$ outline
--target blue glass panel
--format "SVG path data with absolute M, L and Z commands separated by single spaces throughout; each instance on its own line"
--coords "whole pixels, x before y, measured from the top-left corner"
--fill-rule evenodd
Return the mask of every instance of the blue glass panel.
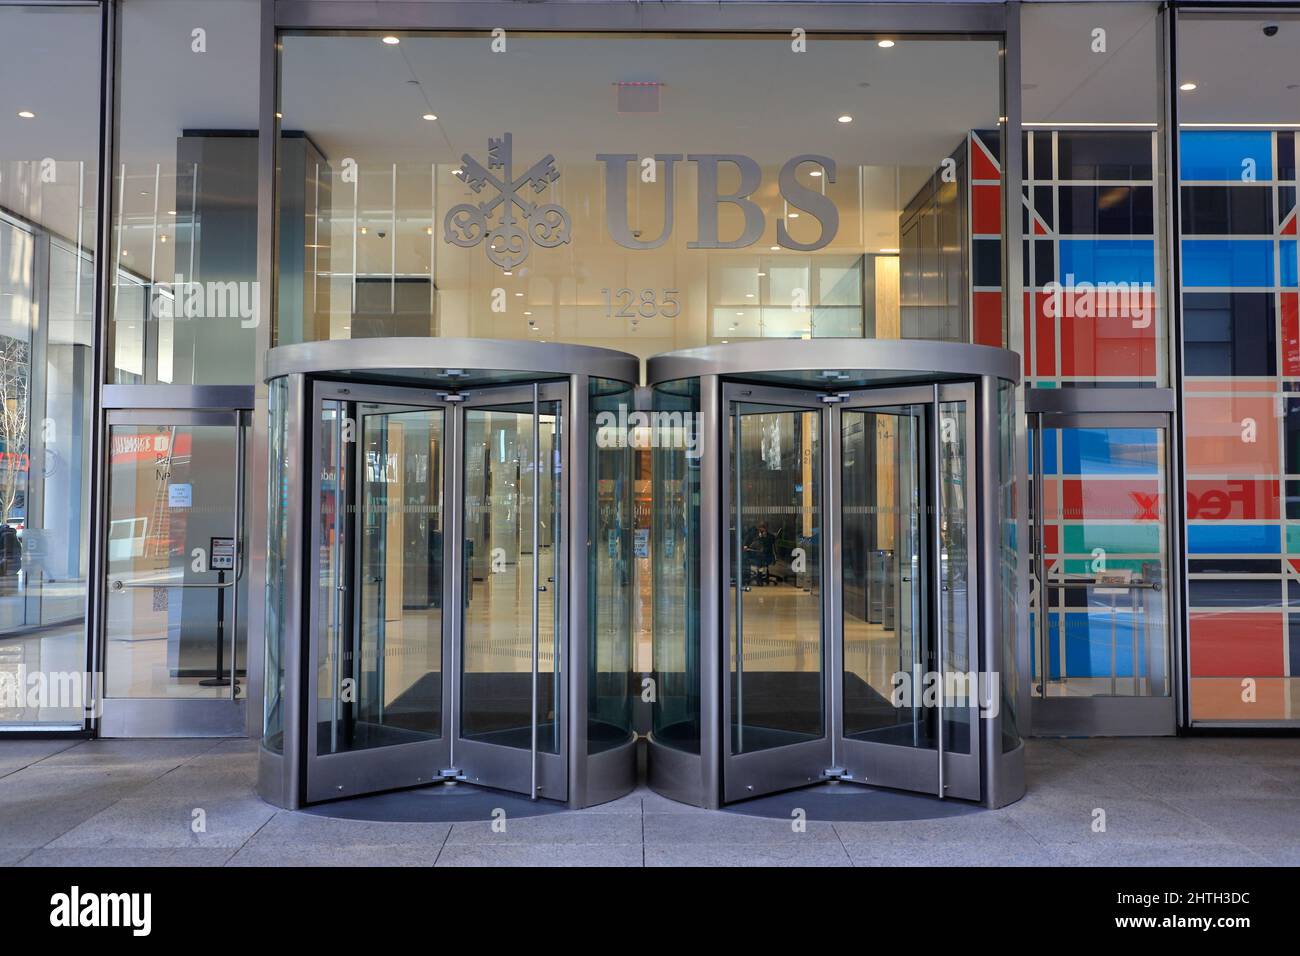
M 1160 458 L 1157 429 L 1084 428 L 1062 429 L 1064 474 L 1085 476 L 1098 475 L 1155 475 L 1159 473 Z
M 1279 285 L 1286 287 L 1296 287 L 1298 284 L 1297 254 L 1297 240 L 1283 240 L 1279 243 L 1280 259 L 1280 274 Z
M 1122 677 L 1133 676 L 1133 641 L 1134 622 L 1131 610 L 1109 610 L 1095 608 L 1085 613 L 1066 614 L 1066 668 L 1068 677 L 1110 677 L 1112 672 L 1112 645 L 1114 646 L 1115 676 Z M 1145 662 L 1139 661 L 1139 668 Z
M 1271 287 L 1273 283 L 1273 255 L 1274 243 L 1270 240 L 1186 240 L 1182 242 L 1183 284 L 1185 288 L 1227 288 Z
M 1095 283 L 1104 282 L 1155 283 L 1155 256 L 1154 241 L 1149 239 L 1097 239 L 1062 239 L 1059 243 L 1061 270 L 1063 276 L 1074 276 L 1074 283 L 1087 282 Z
M 1188 553 L 1247 554 L 1278 554 L 1280 550 L 1280 527 L 1276 525 L 1251 525 L 1224 523 L 1208 524 L 1189 524 L 1188 529 Z
M 1242 182 L 1243 161 L 1250 159 L 1255 162 L 1255 180 L 1263 181 L 1272 179 L 1272 131 L 1184 131 L 1180 138 L 1180 176 L 1183 181 L 1211 180 Z

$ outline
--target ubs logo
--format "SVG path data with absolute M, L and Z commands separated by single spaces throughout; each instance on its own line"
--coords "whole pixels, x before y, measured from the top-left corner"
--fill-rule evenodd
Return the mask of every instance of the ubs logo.
M 697 239 L 688 243 L 689 249 L 739 249 L 759 241 L 767 224 L 761 207 L 749 197 L 762 185 L 762 169 L 753 158 L 739 154 L 658 154 L 643 159 L 634 154 L 600 153 L 594 158 L 604 166 L 606 231 L 616 244 L 631 250 L 649 250 L 663 245 L 673 233 L 675 205 L 674 186 L 676 167 L 684 160 L 695 165 L 697 174 Z M 545 155 L 516 180 L 512 178 L 512 134 L 488 140 L 488 168 L 466 153 L 456 174 L 477 194 L 490 185 L 497 193 L 491 201 L 458 204 L 449 209 L 443 221 L 444 240 L 468 249 L 487 239 L 487 258 L 503 269 L 514 269 L 526 259 L 533 244 L 551 248 L 571 241 L 571 221 L 568 212 L 556 203 L 532 203 L 523 193 L 527 186 L 538 195 L 561 177 L 552 154 Z M 819 188 L 811 188 L 798 180 L 797 173 L 805 165 L 823 184 L 836 182 L 836 163 L 827 156 L 803 153 L 788 160 L 779 171 L 777 186 L 781 200 L 788 206 L 805 212 L 818 221 L 820 232 L 812 242 L 798 241 L 789 234 L 784 219 L 777 220 L 776 237 L 779 247 L 806 252 L 823 248 L 835 238 L 839 223 L 837 205 Z M 640 164 L 645 182 L 653 182 L 663 167 L 663 227 L 658 237 L 645 238 L 629 223 L 628 196 L 629 166 Z M 719 238 L 719 210 L 730 205 L 741 214 L 741 234 L 733 239 Z M 726 193 L 719 188 L 721 167 L 734 168 L 737 185 Z M 500 216 L 495 226 L 489 227 L 494 215 Z M 522 212 L 522 226 L 514 208 Z
M 488 168 L 467 154 L 463 154 L 459 177 L 477 194 L 490 184 L 496 191 L 496 197 L 489 202 L 458 204 L 449 209 L 444 219 L 444 240 L 467 249 L 476 246 L 486 237 L 488 258 L 503 269 L 514 269 L 526 259 L 532 243 L 545 247 L 553 247 L 569 242 L 571 221 L 568 212 L 555 203 L 532 203 L 519 192 L 529 186 L 538 195 L 561 176 L 550 153 L 536 162 L 517 180 L 513 179 L 512 136 L 508 131 L 500 139 L 488 138 Z M 488 223 L 501 206 L 498 224 L 488 232 Z M 523 228 L 516 218 L 516 205 L 523 214 Z M 491 171 L 500 170 L 500 177 Z

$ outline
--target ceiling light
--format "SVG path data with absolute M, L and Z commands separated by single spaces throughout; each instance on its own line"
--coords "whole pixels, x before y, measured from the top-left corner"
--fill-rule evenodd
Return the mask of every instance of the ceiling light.
M 1193 82 L 1185 82 L 1179 86 L 1180 91 L 1190 92 L 1197 89 L 1197 84 Z
M 758 277 L 765 277 L 767 273 L 763 271 L 759 271 L 757 274 Z
M 359 228 L 362 235 L 366 235 L 368 231 L 367 227 L 363 226 Z
M 526 316 L 530 316 L 533 314 L 532 311 L 525 311 L 524 314 Z
M 754 298 L 756 294 L 752 293 L 747 293 L 745 294 L 747 298 Z
M 738 311 L 734 314 L 738 317 L 742 317 L 744 316 L 744 312 Z
M 433 229 L 431 226 L 427 227 L 426 228 L 426 234 L 432 236 L 433 234 Z
M 847 124 L 853 122 L 853 117 L 847 114 L 843 114 L 838 117 L 838 122 L 842 124 Z
M 815 170 L 810 171 L 809 175 L 814 178 L 822 177 L 822 171 L 818 169 L 813 169 Z
M 26 119 L 30 119 L 35 118 L 35 113 L 29 110 L 21 110 L 16 114 L 21 118 Z
M 780 251 L 781 246 L 777 245 L 774 245 L 769 247 L 771 251 L 775 252 Z
M 880 254 L 891 255 L 896 255 L 901 251 L 897 248 L 883 248 L 880 250 Z
M 895 46 L 895 41 L 888 39 L 883 39 L 878 42 L 878 47 L 885 49 L 891 48 Z
M 125 257 L 129 255 L 128 250 L 124 249 L 123 249 L 121 254 Z
M 382 38 L 382 42 L 387 45 L 397 45 L 400 43 L 400 39 L 394 35 L 386 35 Z
M 509 276 L 513 275 L 512 271 L 510 270 L 505 270 L 502 275 Z
M 426 113 L 421 117 L 426 121 L 437 121 L 437 116 L 432 113 Z
M 160 237 L 160 243 L 165 244 L 166 244 L 167 240 L 167 238 L 166 234 L 161 234 Z
M 799 218 L 799 214 L 796 212 L 791 212 L 787 214 L 787 219 L 792 219 Z
M 176 214 L 175 210 L 169 210 L 168 209 L 167 214 L 172 216 L 176 215 Z
M 520 292 L 518 292 L 514 293 L 515 297 L 523 297 L 524 293 Z

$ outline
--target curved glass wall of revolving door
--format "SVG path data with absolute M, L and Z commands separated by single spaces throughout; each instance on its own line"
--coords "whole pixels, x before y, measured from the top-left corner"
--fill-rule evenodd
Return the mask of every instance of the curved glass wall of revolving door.
M 697 755 L 701 748 L 700 607 L 702 572 L 700 561 L 700 463 L 703 450 L 700 423 L 700 391 L 698 378 L 657 385 L 653 391 L 652 500 L 651 552 L 653 556 L 653 672 L 652 731 L 655 744 Z

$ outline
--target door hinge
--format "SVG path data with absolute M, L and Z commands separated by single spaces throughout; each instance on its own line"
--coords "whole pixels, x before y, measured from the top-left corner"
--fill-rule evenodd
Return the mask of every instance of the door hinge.
M 835 781 L 843 779 L 851 779 L 853 774 L 841 767 L 833 767 L 824 769 L 821 774 L 822 779 L 831 781 Z

